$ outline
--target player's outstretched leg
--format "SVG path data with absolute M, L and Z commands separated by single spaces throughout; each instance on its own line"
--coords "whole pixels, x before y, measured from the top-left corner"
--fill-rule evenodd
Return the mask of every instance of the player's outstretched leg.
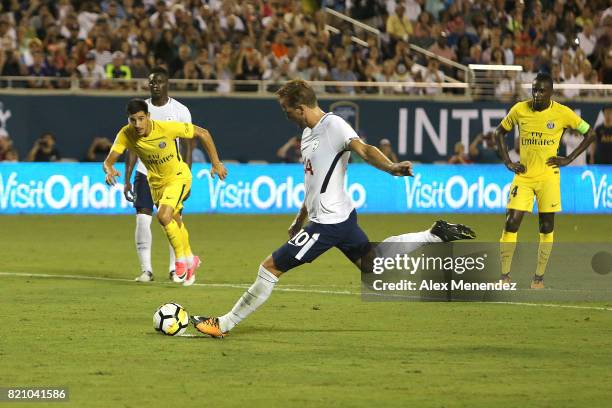
M 135 280 L 139 282 L 148 282 L 153 280 L 153 270 L 151 260 L 151 256 L 152 236 L 150 227 L 152 219 L 152 215 L 139 211 L 136 216 L 135 239 L 135 243 L 142 273 Z
M 457 240 L 474 239 L 476 236 L 475 232 L 467 226 L 460 224 L 452 224 L 442 220 L 437 220 L 429 230 L 413 233 L 409 233 L 386 238 L 383 242 L 388 243 L 402 243 L 406 245 L 409 253 L 428 243 L 448 242 Z
M 219 317 L 192 316 L 191 320 L 197 330 L 212 337 L 221 338 L 239 323 L 264 304 L 271 294 L 275 285 L 278 281 L 277 274 L 283 273 L 275 269 L 271 255 L 260 265 L 257 277 L 255 281 L 244 293 L 231 310 L 231 311 L 224 315 Z

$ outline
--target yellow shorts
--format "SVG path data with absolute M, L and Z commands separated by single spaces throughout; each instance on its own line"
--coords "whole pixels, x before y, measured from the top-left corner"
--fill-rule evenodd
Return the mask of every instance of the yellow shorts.
M 151 187 L 152 198 L 158 209 L 162 205 L 167 205 L 174 208 L 173 214 L 178 213 L 183 207 L 183 201 L 189 192 L 191 187 L 191 179 L 179 179 L 171 182 L 158 188 Z
M 558 174 L 552 177 L 543 180 L 531 181 L 515 176 L 511 185 L 507 207 L 509 209 L 532 212 L 533 208 L 533 201 L 535 196 L 537 204 L 538 212 L 542 213 L 561 212 L 560 176 Z

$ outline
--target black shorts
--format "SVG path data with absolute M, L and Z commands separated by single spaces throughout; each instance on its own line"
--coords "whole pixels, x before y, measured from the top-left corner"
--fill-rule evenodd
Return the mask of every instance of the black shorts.
M 154 205 L 149 185 L 148 184 L 147 176 L 137 171 L 136 172 L 134 183 L 134 191 L 135 197 L 134 206 L 137 210 L 140 209 L 148 209 L 152 212 Z
M 272 258 L 277 269 L 284 272 L 303 264 L 311 262 L 332 247 L 337 247 L 353 262 L 361 258 L 370 251 L 370 243 L 367 236 L 357 223 L 357 215 L 354 209 L 346 221 L 336 224 L 322 224 L 311 222 L 304 227 L 299 233 L 272 254 Z

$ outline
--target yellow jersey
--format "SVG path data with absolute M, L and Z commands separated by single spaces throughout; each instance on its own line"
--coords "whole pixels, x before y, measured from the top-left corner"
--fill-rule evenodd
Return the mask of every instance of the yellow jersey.
M 147 136 L 139 137 L 133 127 L 129 125 L 124 126 L 118 133 L 111 149 L 121 155 L 127 148 L 137 154 L 147 169 L 149 185 L 153 188 L 157 188 L 174 180 L 182 178 L 191 178 L 191 173 L 188 166 L 182 159 L 175 139 L 179 137 L 190 139 L 194 137 L 194 126 L 190 123 L 151 120 L 151 131 Z
M 589 125 L 580 118 L 571 108 L 551 100 L 549 107 L 541 111 L 535 111 L 530 106 L 530 100 L 515 103 L 505 118 L 501 121 L 501 126 L 507 131 L 511 131 L 516 124 L 519 128 L 520 156 L 520 163 L 526 167 L 526 172 L 516 176 L 527 178 L 531 180 L 541 180 L 558 175 L 558 170 L 546 164 L 547 159 L 557 155 L 561 138 L 566 128 L 577 129 L 582 135 L 588 131 Z

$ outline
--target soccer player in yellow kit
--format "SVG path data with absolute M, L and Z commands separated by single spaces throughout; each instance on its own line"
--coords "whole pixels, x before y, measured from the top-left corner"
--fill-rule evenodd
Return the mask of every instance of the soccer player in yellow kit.
M 195 269 L 200 265 L 200 259 L 191 252 L 188 232 L 179 214 L 183 206 L 182 201 L 190 191 L 192 179 L 191 171 L 182 158 L 175 141 L 176 137 L 189 139 L 196 138 L 200 140 L 208 154 L 212 165 L 211 176 L 218 175 L 221 180 L 225 179 L 227 171 L 219 159 L 213 139 L 207 130 L 188 123 L 151 120 L 147 103 L 141 99 L 133 99 L 127 104 L 128 124 L 120 130 L 106 159 L 103 164 L 107 184 L 114 185 L 120 174 L 113 166 L 126 149 L 135 152 L 144 164 L 148 172 L 148 180 L 154 202 L 158 209 L 157 217 L 165 232 L 168 239 L 176 254 L 175 274 L 185 278 L 183 285 L 188 286 L 195 282 Z
M 509 282 L 512 258 L 516 246 L 518 230 L 525 212 L 531 212 L 533 208 L 533 200 L 535 195 L 538 208 L 540 240 L 537 266 L 531 285 L 532 289 L 544 289 L 543 277 L 552 248 L 555 213 L 561 211 L 560 176 L 559 167 L 568 165 L 594 141 L 595 134 L 587 122 L 580 118 L 572 109 L 550 99 L 553 91 L 552 77 L 546 73 L 539 73 L 533 81 L 532 88 L 532 99 L 516 103 L 498 127 L 495 132 L 502 159 L 509 170 L 515 173 L 510 190 L 507 208 L 505 226 L 500 241 L 501 265 L 502 281 Z M 575 129 L 585 137 L 574 151 L 563 157 L 557 155 L 560 141 L 565 128 Z M 509 159 L 505 136 L 516 124 L 519 128 L 520 162 L 513 162 Z

